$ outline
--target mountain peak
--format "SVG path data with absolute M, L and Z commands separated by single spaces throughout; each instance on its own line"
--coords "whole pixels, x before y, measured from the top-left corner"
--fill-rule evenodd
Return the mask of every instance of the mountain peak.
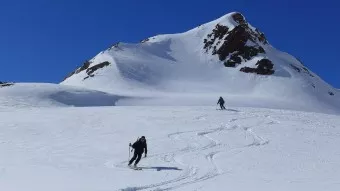
M 249 24 L 243 15 L 238 12 L 233 12 L 183 33 L 158 35 L 144 40 L 136 44 L 118 43 L 86 62 L 69 75 L 62 83 L 69 85 L 84 86 L 104 91 L 116 93 L 131 94 L 143 92 L 147 94 L 151 92 L 187 92 L 218 92 L 236 95 L 252 95 L 270 97 L 291 101 L 292 96 L 295 100 L 307 101 L 313 103 L 323 99 L 327 103 L 339 103 L 339 96 L 336 90 L 303 65 L 301 61 L 286 53 L 278 50 L 271 46 L 263 32 Z
M 250 60 L 254 57 L 261 53 L 265 53 L 264 47 L 268 42 L 264 34 L 257 29 L 253 27 L 247 22 L 242 14 L 237 12 L 233 12 L 222 17 L 218 19 L 214 22 L 215 28 L 207 36 L 204 40 L 204 48 L 207 53 L 211 50 L 212 55 L 218 55 L 220 61 L 223 61 L 226 67 L 234 67 L 238 64 L 241 64 L 242 60 Z M 259 74 L 263 74 L 260 71 Z
M 217 22 L 221 24 L 225 23 L 223 22 L 234 23 L 234 25 L 243 24 L 247 24 L 247 22 L 243 14 L 239 12 L 232 12 L 228 13 L 215 20 L 215 22 Z

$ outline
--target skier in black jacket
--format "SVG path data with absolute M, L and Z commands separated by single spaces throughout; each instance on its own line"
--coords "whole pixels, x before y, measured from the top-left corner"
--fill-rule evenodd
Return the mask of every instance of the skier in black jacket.
M 132 146 L 130 142 L 130 146 L 134 149 L 134 154 L 131 160 L 130 160 L 128 165 L 130 166 L 133 162 L 134 161 L 135 161 L 134 166 L 135 168 L 136 166 L 140 160 L 142 156 L 143 152 L 145 152 L 145 158 L 147 155 L 147 145 L 146 141 L 145 136 L 143 136 L 138 140 L 137 140 Z
M 224 105 L 225 102 L 223 98 L 221 97 L 220 97 L 217 103 L 218 104 L 220 104 L 221 110 L 222 110 L 226 109 Z

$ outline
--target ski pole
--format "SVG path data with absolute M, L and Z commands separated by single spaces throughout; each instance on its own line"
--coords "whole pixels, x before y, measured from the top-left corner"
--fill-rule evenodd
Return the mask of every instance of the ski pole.
M 129 150 L 128 148 L 129 152 L 129 156 L 128 161 L 130 160 L 130 151 L 131 143 L 129 143 Z

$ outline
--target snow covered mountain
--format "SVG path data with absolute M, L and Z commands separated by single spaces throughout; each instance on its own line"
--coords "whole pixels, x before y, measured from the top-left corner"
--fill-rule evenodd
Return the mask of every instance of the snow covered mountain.
M 310 107 L 320 109 L 340 111 L 340 96 L 337 90 L 332 87 L 307 68 L 296 58 L 273 47 L 262 32 L 248 23 L 242 14 L 233 12 L 211 22 L 204 24 L 184 33 L 160 35 L 148 38 L 136 44 L 119 43 L 100 53 L 67 76 L 61 84 L 80 86 L 122 95 L 134 95 L 168 97 L 162 104 L 169 103 L 168 99 L 181 95 L 210 95 L 214 97 L 221 95 L 228 98 L 229 103 L 244 102 L 251 106 L 265 106 L 272 105 L 273 101 L 289 108 L 310 110 Z M 191 102 L 187 99 L 183 102 Z

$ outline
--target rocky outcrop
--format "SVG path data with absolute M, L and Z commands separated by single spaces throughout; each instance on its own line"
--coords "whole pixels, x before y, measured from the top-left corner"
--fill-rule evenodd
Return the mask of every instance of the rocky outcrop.
M 274 74 L 273 66 L 274 66 L 272 62 L 268 59 L 261 59 L 263 60 L 259 60 L 256 64 L 257 67 L 256 68 L 244 67 L 239 70 L 246 73 L 253 73 L 261 75 L 270 75 Z
M 116 43 L 114 43 L 111 47 L 107 49 L 109 51 L 115 48 L 116 48 L 116 49 L 120 47 L 118 46 L 122 43 L 118 42 Z
M 13 86 L 14 84 L 15 83 L 9 82 L 1 82 L 0 80 L 0 88 L 5 87 Z
M 228 27 L 218 24 L 212 32 L 207 37 L 204 41 L 204 48 L 207 53 L 211 49 L 213 55 L 219 55 L 219 60 L 223 61 L 226 60 L 230 53 L 231 54 L 238 55 L 242 57 L 247 60 L 255 56 L 259 53 L 265 53 L 264 49 L 260 45 L 256 44 L 248 30 L 246 25 L 238 25 L 232 30 L 228 32 Z M 246 45 L 249 40 L 255 44 L 252 46 Z M 217 47 L 220 45 L 219 49 Z
M 68 75 L 64 80 L 65 80 L 73 75 L 77 74 L 85 70 L 86 70 L 86 72 L 88 76 L 85 77 L 84 80 L 90 77 L 94 77 L 94 74 L 93 73 L 97 70 L 106 66 L 110 65 L 110 62 L 106 61 L 107 62 L 103 62 L 99 64 L 95 65 L 91 67 L 89 66 L 93 63 L 90 61 L 85 61 L 83 65 Z
M 309 75 L 310 77 L 314 77 L 314 76 L 307 68 L 302 66 L 302 67 L 291 64 L 290 65 L 293 69 L 299 73 L 303 73 Z M 302 65 L 303 65 L 302 61 L 296 58 L 301 64 Z
M 86 72 L 88 75 L 92 75 L 95 71 L 106 66 L 110 65 L 110 62 L 106 61 L 104 62 L 103 62 L 94 66 L 91 67 L 86 70 Z
M 244 61 L 250 60 L 256 56 L 261 53 L 265 53 L 265 51 L 261 44 L 268 44 L 264 34 L 257 29 L 253 30 L 249 25 L 245 19 L 242 14 L 238 13 L 231 15 L 235 22 L 239 24 L 230 31 L 228 27 L 220 24 L 217 24 L 211 33 L 206 36 L 208 37 L 204 39 L 204 48 L 207 54 L 210 50 L 213 55 L 217 55 L 220 61 L 224 61 L 224 65 L 227 67 L 235 67 L 240 64 Z M 246 69 L 248 71 L 250 70 Z
M 310 76 L 310 77 L 314 77 L 314 75 L 310 73 L 310 71 L 305 67 L 301 67 L 291 64 L 290 63 L 291 68 L 293 68 L 296 72 L 300 73 L 304 73 Z
M 228 32 L 228 27 L 218 24 L 217 24 L 213 30 L 212 33 L 208 34 L 207 39 L 204 39 L 204 48 L 206 51 L 207 52 L 212 49 L 212 53 L 213 55 L 217 54 L 216 46 L 218 46 L 222 41 L 224 37 Z M 217 44 L 214 46 L 215 42 Z
M 257 28 L 254 30 L 252 30 L 244 17 L 241 13 L 234 13 L 232 16 L 233 20 L 245 29 L 249 35 L 250 40 L 255 43 L 258 41 L 264 44 L 268 44 L 268 43 L 264 34 L 265 33 L 260 32 Z
M 242 57 L 238 56 L 240 55 L 235 54 L 233 55 L 231 55 L 229 59 L 225 62 L 224 63 L 225 66 L 228 67 L 235 67 L 242 62 Z
M 224 61 L 230 53 L 241 51 L 244 49 L 248 40 L 249 39 L 248 34 L 245 29 L 240 25 L 236 27 L 225 37 L 225 38 L 223 43 L 219 49 L 218 49 L 217 53 L 221 61 Z
M 224 65 L 227 67 L 235 67 L 239 64 L 241 64 L 242 60 L 245 61 L 251 60 L 252 58 L 256 56 L 260 53 L 265 53 L 264 49 L 261 47 L 257 47 L 245 46 L 240 49 L 241 50 L 236 51 L 230 55 L 229 59 L 226 60 Z
M 88 69 L 88 68 L 92 62 L 88 61 L 85 61 L 83 65 L 68 75 L 63 79 L 65 80 L 75 74 L 77 74 L 87 69 Z
M 239 24 L 247 24 L 247 23 L 244 17 L 241 13 L 234 13 L 232 16 L 233 20 Z
M 142 40 L 141 39 L 140 43 L 144 43 L 149 41 L 151 39 L 147 38 Z
M 93 66 L 87 69 L 86 72 L 88 76 L 84 78 L 84 80 L 90 77 L 94 77 L 94 74 L 93 73 L 97 70 L 104 67 L 109 66 L 111 63 L 107 61 L 103 62 L 99 64 Z

